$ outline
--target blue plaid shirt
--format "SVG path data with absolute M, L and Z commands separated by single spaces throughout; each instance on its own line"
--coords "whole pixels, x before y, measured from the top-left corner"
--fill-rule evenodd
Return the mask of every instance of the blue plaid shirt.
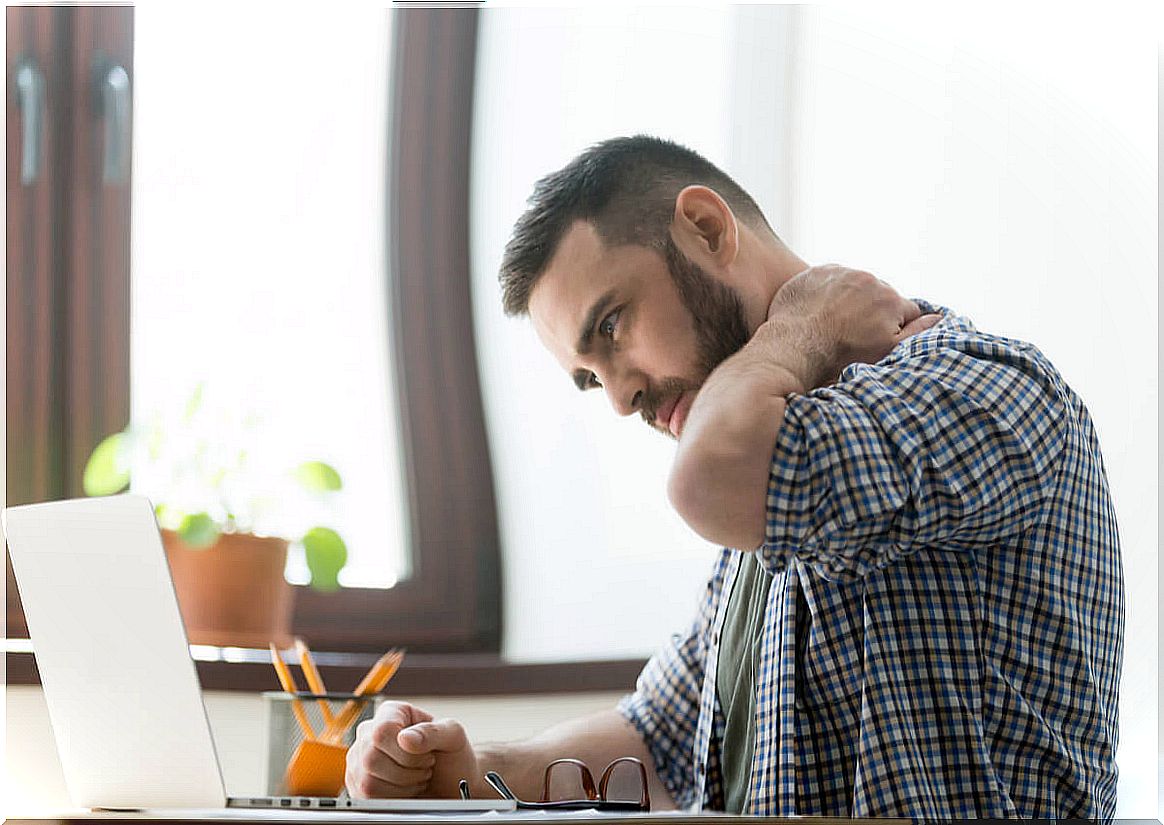
M 760 815 L 907 816 L 931 820 L 968 817 L 1111 818 L 1115 809 L 1118 681 L 1122 662 L 1124 611 L 1120 542 L 1098 442 L 1087 409 L 1041 352 L 1029 344 L 979 332 L 968 320 L 918 300 L 923 310 L 945 315 L 935 327 L 904 342 L 876 365 L 852 364 L 832 386 L 790 396 L 769 469 L 766 541 L 756 553 L 774 577 L 768 594 L 755 690 L 755 741 L 747 812 Z M 719 750 L 724 724 L 715 689 L 719 634 L 741 553 L 726 548 L 719 557 L 693 624 L 652 658 L 619 708 L 643 735 L 669 792 L 681 807 L 723 808 Z

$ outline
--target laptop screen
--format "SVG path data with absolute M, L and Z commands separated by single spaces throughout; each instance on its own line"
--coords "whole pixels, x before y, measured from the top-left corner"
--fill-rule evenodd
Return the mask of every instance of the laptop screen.
M 151 504 L 147 498 L 129 495 L 64 501 L 5 509 L 3 523 L 68 790 L 75 805 L 86 807 L 129 808 L 154 807 L 223 807 L 227 798 L 194 665 L 192 661 Z

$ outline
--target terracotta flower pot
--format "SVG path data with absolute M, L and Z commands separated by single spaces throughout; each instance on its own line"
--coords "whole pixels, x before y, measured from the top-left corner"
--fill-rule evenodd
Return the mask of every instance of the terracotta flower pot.
M 289 543 L 283 539 L 260 537 L 249 534 L 223 534 L 215 544 L 205 549 L 190 548 L 174 531 L 162 530 L 162 536 L 189 642 L 195 644 L 265 648 L 271 641 L 284 648 L 292 645 L 291 620 L 294 591 L 283 577 Z

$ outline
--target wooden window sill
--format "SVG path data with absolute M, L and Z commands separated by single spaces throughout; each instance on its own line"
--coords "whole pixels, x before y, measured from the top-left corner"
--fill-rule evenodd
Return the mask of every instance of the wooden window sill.
M 637 677 L 646 661 L 637 659 L 550 663 L 510 663 L 493 654 L 410 654 L 392 684 L 394 694 L 406 696 L 473 696 L 632 691 Z M 253 692 L 280 689 L 273 669 L 267 661 L 195 661 L 202 689 Z M 375 655 L 318 653 L 316 657 L 330 687 L 339 690 L 352 689 L 375 659 Z M 40 679 L 32 653 L 9 651 L 5 652 L 8 685 L 39 685 Z

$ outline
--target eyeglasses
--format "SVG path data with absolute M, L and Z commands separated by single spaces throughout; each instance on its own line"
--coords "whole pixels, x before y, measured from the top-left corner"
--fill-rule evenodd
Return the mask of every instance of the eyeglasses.
M 646 769 L 642 761 L 634 757 L 622 757 L 612 761 L 604 770 L 597 785 L 588 767 L 580 760 L 568 758 L 556 759 L 545 768 L 542 797 L 538 803 L 519 800 L 496 771 L 487 771 L 483 778 L 504 798 L 515 801 L 519 809 L 556 810 L 591 810 L 621 812 L 650 812 L 650 803 Z M 625 776 L 633 777 L 637 782 L 638 800 L 634 801 L 615 791 L 611 799 L 611 781 L 617 768 L 623 764 L 635 767 L 637 771 L 624 770 L 619 773 L 619 781 L 626 786 Z M 560 787 L 563 775 L 568 781 L 572 776 L 575 768 L 577 772 L 578 786 L 586 798 L 553 799 L 552 787 L 556 778 Z M 461 779 L 459 783 L 461 799 L 471 799 L 467 780 Z

